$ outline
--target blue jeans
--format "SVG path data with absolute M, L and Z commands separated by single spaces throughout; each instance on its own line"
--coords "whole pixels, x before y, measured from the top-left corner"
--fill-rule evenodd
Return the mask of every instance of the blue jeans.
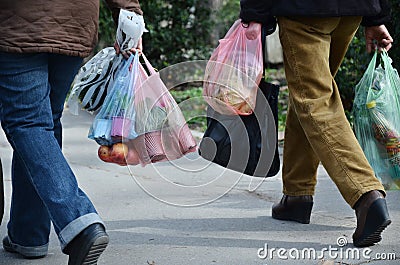
M 12 195 L 10 217 L 8 225 L 8 235 L 13 244 L 22 252 L 27 253 L 46 254 L 48 245 L 51 222 L 60 241 L 62 250 L 77 235 L 90 224 L 97 223 L 103 223 L 87 195 L 79 188 L 76 179 L 61 150 L 62 136 L 62 128 L 60 120 L 64 106 L 64 102 L 72 81 L 82 62 L 82 58 L 48 53 L 24 54 L 0 53 L 0 88 L 1 124 L 9 142 L 13 148 L 12 173 Z

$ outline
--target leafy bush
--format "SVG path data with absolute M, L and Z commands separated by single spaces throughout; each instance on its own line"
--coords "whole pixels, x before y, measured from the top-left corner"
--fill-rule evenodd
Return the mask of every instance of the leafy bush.
M 116 26 L 112 17 L 111 12 L 107 7 L 107 6 L 104 1 L 100 1 L 99 25 L 99 31 L 98 36 L 99 40 L 97 46 L 95 50 L 98 51 L 105 47 L 108 47 L 113 45 L 115 41 Z
M 207 5 L 203 1 L 191 0 L 177 0 L 173 1 L 155 0 L 150 1 L 142 1 L 141 6 L 144 11 L 144 15 L 146 26 L 150 33 L 144 33 L 143 40 L 145 53 L 151 60 L 153 64 L 159 68 L 184 61 L 208 58 L 209 51 L 210 35 L 212 24 L 210 17 L 210 11 Z
M 400 46 L 399 48 L 400 40 L 400 0 L 390 0 L 391 6 L 391 21 L 387 26 L 394 40 L 394 44 L 392 49 L 389 52 L 389 54 L 393 60 L 393 65 L 396 69 L 400 70 Z
M 239 11 L 239 1 L 233 0 L 227 0 L 215 1 L 218 7 L 213 7 L 213 1 L 186 0 L 149 0 L 140 2 L 144 15 L 146 27 L 150 32 L 143 35 L 143 42 L 146 55 L 151 61 L 154 66 L 159 69 L 181 62 L 192 60 L 207 60 L 221 37 L 238 17 Z M 115 39 L 115 26 L 111 14 L 104 1 L 101 1 L 100 15 L 99 20 L 99 41 L 96 51 L 107 46 L 112 46 Z

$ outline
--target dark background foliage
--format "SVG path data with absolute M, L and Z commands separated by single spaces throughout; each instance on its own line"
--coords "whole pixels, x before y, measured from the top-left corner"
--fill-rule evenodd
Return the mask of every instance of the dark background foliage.
M 217 44 L 218 40 L 227 30 L 238 16 L 239 8 L 239 1 L 233 0 L 202 1 L 196 0 L 149 0 L 140 2 L 142 10 L 144 10 L 144 16 L 146 27 L 150 32 L 143 34 L 143 44 L 146 55 L 151 61 L 156 68 L 160 69 L 180 62 L 199 59 L 204 60 L 208 59 L 213 49 Z M 114 42 L 115 26 L 110 12 L 103 0 L 101 2 L 99 29 L 99 42 L 96 51 L 107 46 L 112 46 Z
M 222 36 L 238 17 L 239 7 L 239 0 L 210 0 L 206 1 L 190 0 L 148 0 L 140 2 L 144 13 L 146 27 L 150 32 L 144 34 L 143 41 L 145 53 L 155 67 L 159 69 L 181 62 L 200 59 L 206 61 Z M 336 79 L 342 96 L 343 104 L 350 120 L 355 86 L 362 76 L 372 55 L 366 53 L 364 35 L 364 30 L 361 26 L 350 46 L 345 58 L 337 74 Z M 400 48 L 398 44 L 400 36 L 400 0 L 390 0 L 392 8 L 392 20 L 387 26 L 394 39 L 394 44 L 389 54 L 393 61 L 395 68 L 400 69 Z M 114 42 L 115 26 L 110 13 L 105 4 L 101 1 L 99 37 L 99 44 L 96 51 L 106 46 L 111 46 Z

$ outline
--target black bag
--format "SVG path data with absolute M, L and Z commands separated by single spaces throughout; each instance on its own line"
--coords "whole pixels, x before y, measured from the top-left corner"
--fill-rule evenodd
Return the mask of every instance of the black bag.
M 199 154 L 204 158 L 225 167 L 239 172 L 258 177 L 270 177 L 275 175 L 279 172 L 280 166 L 280 161 L 278 149 L 277 133 L 278 121 L 278 102 L 279 86 L 266 82 L 262 80 L 259 87 L 254 113 L 250 115 L 223 115 L 215 111 L 209 105 L 207 111 L 207 128 L 199 147 Z

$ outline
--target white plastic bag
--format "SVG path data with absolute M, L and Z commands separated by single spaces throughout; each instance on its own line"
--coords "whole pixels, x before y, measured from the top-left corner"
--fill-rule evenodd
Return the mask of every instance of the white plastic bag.
M 120 10 L 118 26 L 116 35 L 116 39 L 119 46 L 121 50 L 128 50 L 132 48 L 136 48 L 138 44 L 139 40 L 143 33 L 143 32 L 147 32 L 144 21 L 143 16 L 139 15 L 134 12 L 129 11 L 125 10 Z

